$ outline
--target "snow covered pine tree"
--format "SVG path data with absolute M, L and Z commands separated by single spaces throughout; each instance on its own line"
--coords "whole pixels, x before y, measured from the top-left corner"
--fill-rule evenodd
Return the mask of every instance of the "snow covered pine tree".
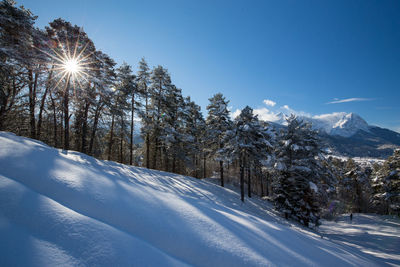
M 278 178 L 274 185 L 275 200 L 275 205 L 278 210 L 284 213 L 286 218 L 292 218 L 300 222 L 309 227 L 310 222 L 314 224 L 318 224 L 320 210 L 317 199 L 318 189 L 316 184 L 320 176 L 319 172 L 320 166 L 316 159 L 320 152 L 318 141 L 316 136 L 316 132 L 312 130 L 310 124 L 297 119 L 293 114 L 287 119 L 288 125 L 287 130 L 281 133 L 280 147 L 277 152 L 277 162 L 275 166 L 278 170 Z

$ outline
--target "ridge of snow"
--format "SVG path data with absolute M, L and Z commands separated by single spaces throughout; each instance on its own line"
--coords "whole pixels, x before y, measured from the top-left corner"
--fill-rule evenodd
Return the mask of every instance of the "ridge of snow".
M 134 265 L 181 266 L 185 265 L 208 266 L 265 266 L 269 265 L 288 266 L 332 265 L 341 266 L 350 265 L 373 266 L 381 264 L 380 259 L 363 253 L 354 248 L 322 239 L 308 230 L 295 228 L 274 213 L 264 209 L 269 203 L 253 198 L 242 204 L 238 193 L 194 178 L 99 160 L 77 152 L 51 148 L 41 142 L 0 131 L 0 256 L 0 265 L 40 266 L 57 264 L 79 266 L 106 265 L 121 266 Z

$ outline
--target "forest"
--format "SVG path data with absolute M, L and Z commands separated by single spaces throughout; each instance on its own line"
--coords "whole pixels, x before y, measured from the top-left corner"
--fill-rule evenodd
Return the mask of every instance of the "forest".
M 255 195 L 273 202 L 283 216 L 296 220 L 307 226 L 318 225 L 320 218 L 332 218 L 345 212 L 392 214 L 400 215 L 400 149 L 382 163 L 363 167 L 352 159 L 345 160 L 325 153 L 325 148 L 312 126 L 293 115 L 287 119 L 287 127 L 278 128 L 259 119 L 247 105 L 236 118 L 232 118 L 228 99 L 219 92 L 210 97 L 205 116 L 199 105 L 175 86 L 167 69 L 162 66 L 149 67 L 144 57 L 133 67 L 127 63 L 117 64 L 110 56 L 99 50 L 81 27 L 59 18 L 49 23 L 43 30 L 35 26 L 35 14 L 10 0 L 2 0 L 0 6 L 0 130 L 39 140 L 56 148 L 78 151 L 101 159 L 201 178 L 216 177 L 222 187 L 227 183 L 240 187 L 242 201 Z

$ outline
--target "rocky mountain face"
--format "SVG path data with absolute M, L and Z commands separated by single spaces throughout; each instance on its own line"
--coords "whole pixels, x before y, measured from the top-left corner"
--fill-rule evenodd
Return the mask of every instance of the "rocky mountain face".
M 394 148 L 400 148 L 400 134 L 391 130 L 369 125 L 366 121 L 357 114 L 341 112 L 310 117 L 299 117 L 303 120 L 312 123 L 313 129 L 318 130 L 320 134 L 324 146 L 335 154 L 353 157 L 368 157 L 385 158 L 392 155 Z M 274 125 L 285 124 L 285 115 L 281 114 L 282 119 L 274 123 Z

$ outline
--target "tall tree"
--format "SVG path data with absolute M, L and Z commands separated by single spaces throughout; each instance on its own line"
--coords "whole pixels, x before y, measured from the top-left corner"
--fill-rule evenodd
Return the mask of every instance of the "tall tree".
M 207 134 L 207 141 L 206 141 L 210 151 L 210 154 L 219 162 L 220 172 L 220 176 L 221 186 L 224 186 L 224 176 L 223 161 L 224 157 L 220 153 L 224 148 L 224 139 L 228 132 L 232 127 L 232 122 L 229 115 L 228 105 L 229 103 L 220 92 L 209 99 L 210 103 L 207 107 L 208 115 L 206 120 Z
M 278 156 L 278 160 L 276 167 L 279 171 L 279 178 L 274 187 L 276 208 L 284 213 L 286 217 L 289 217 L 298 220 L 308 227 L 310 222 L 317 224 L 319 219 L 319 214 L 320 208 L 317 199 L 318 189 L 317 185 L 321 177 L 318 161 L 316 159 L 320 154 L 320 149 L 317 137 L 317 133 L 311 129 L 311 125 L 298 119 L 293 115 L 287 119 L 288 125 L 287 129 L 283 134 L 280 143 L 281 147 Z
M 230 146 L 231 154 L 235 155 L 239 160 L 240 168 L 240 177 L 241 199 L 244 202 L 244 179 L 246 169 L 247 173 L 248 196 L 251 197 L 251 169 L 255 169 L 259 165 L 261 160 L 267 156 L 267 150 L 270 145 L 266 138 L 266 131 L 262 127 L 257 117 L 253 114 L 253 110 L 247 105 L 241 112 L 239 116 L 235 119 L 234 138 L 231 139 Z
M 16 103 L 18 95 L 22 91 L 26 84 L 25 74 L 27 66 L 31 65 L 32 61 L 28 52 L 31 52 L 33 44 L 32 41 L 32 34 L 34 30 L 33 26 L 35 18 L 30 11 L 22 7 L 16 7 L 14 1 L 8 0 L 0 2 L 0 77 L 0 130 L 5 129 L 5 122 L 9 121 L 7 117 L 8 113 L 13 109 Z
M 64 133 L 64 149 L 69 149 L 70 139 L 70 128 L 69 123 L 71 114 L 69 112 L 71 89 L 74 89 L 73 93 L 76 94 L 75 89 L 81 87 L 81 84 L 77 81 L 78 77 L 74 73 L 74 66 L 71 68 L 65 68 L 69 64 L 68 61 L 75 60 L 75 65 L 79 54 L 80 58 L 85 58 L 95 52 L 94 44 L 88 37 L 86 33 L 79 27 L 68 22 L 62 19 L 57 19 L 52 22 L 49 25 L 46 29 L 50 37 L 57 45 L 53 49 L 56 54 L 53 58 L 58 61 L 58 65 L 65 70 L 65 75 L 64 73 L 65 80 L 62 86 L 63 98 Z M 63 58 L 59 58 L 61 54 Z
M 384 212 L 387 214 L 395 214 L 400 215 L 400 148 L 394 151 L 393 155 L 388 158 L 381 167 L 377 168 L 373 175 L 372 185 L 373 193 L 371 197 L 371 201 L 375 206 L 380 207 L 384 207 Z
M 153 70 L 151 74 L 151 80 L 150 93 L 151 95 L 150 104 L 148 107 L 148 111 L 149 121 L 145 130 L 151 133 L 151 137 L 153 145 L 153 149 L 152 162 L 151 166 L 153 169 L 157 169 L 161 163 L 161 152 L 162 148 L 160 144 L 160 138 L 162 129 L 161 122 L 166 102 L 166 94 L 167 89 L 171 84 L 171 80 L 169 75 L 166 69 L 161 66 L 156 66 Z
M 146 168 L 150 168 L 150 134 L 149 127 L 151 120 L 149 113 L 149 108 L 151 93 L 149 89 L 150 79 L 150 74 L 151 76 L 150 70 L 144 58 L 143 57 L 139 63 L 137 75 L 137 85 L 138 91 L 142 93 L 144 100 L 144 110 L 138 113 L 141 119 L 142 125 L 141 131 L 144 136 L 145 148 L 145 164 Z
M 135 81 L 136 77 L 133 74 L 131 66 L 125 63 L 117 69 L 117 88 L 125 92 L 126 97 L 130 97 L 130 135 L 129 140 L 130 138 L 129 147 L 129 164 L 132 165 L 133 163 L 133 151 L 134 123 L 135 109 L 139 102 L 137 101 L 138 93 L 137 86 Z M 122 140 L 122 135 L 121 138 Z

